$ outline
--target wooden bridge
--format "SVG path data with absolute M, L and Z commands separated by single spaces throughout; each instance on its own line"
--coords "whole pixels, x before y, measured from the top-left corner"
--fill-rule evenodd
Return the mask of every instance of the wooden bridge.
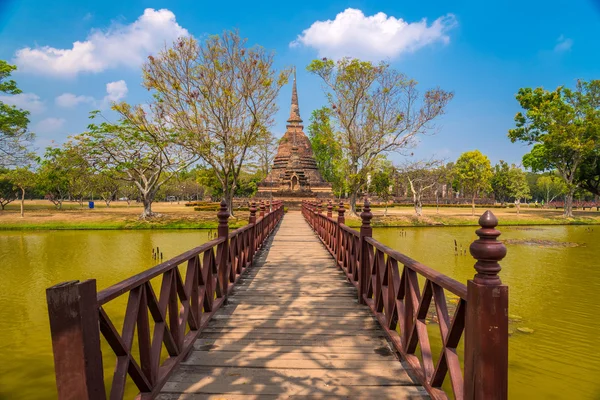
M 507 250 L 497 239 L 496 218 L 488 211 L 480 219 L 479 239 L 471 245 L 477 275 L 465 286 L 377 242 L 371 236 L 369 203 L 364 205 L 360 232 L 345 226 L 343 203 L 339 205 L 335 219 L 331 202 L 325 211 L 321 204 L 305 202 L 301 212 L 285 213 L 281 202 L 261 203 L 259 216 L 253 202 L 248 225 L 230 233 L 227 226 L 228 215 L 224 202 L 219 213 L 219 238 L 97 293 L 95 281 L 67 282 L 48 289 L 47 294 L 59 399 L 123 399 L 128 376 L 137 387 L 139 398 L 179 399 L 326 398 L 408 398 L 507 399 L 508 354 L 508 288 L 499 282 L 500 261 Z M 123 295 L 129 295 L 121 332 L 115 327 L 104 306 Z M 426 322 L 428 312 L 436 314 L 440 333 L 439 356 L 434 364 Z M 101 336 L 107 342 L 117 359 L 112 378 L 106 379 L 101 349 Z M 455 302 L 445 299 L 448 291 L 459 298 Z

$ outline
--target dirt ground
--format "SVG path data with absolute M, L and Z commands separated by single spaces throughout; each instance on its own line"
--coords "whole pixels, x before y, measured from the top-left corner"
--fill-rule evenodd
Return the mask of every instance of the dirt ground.
M 95 202 L 95 209 L 88 209 L 87 204 L 82 208 L 76 202 L 64 202 L 62 210 L 58 210 L 49 201 L 35 200 L 25 202 L 25 218 L 20 218 L 18 202 L 9 203 L 5 211 L 0 211 L 0 229 L 127 229 L 210 228 L 215 228 L 217 224 L 216 211 L 194 211 L 193 207 L 186 207 L 185 202 L 173 203 L 158 202 L 153 204 L 153 211 L 162 215 L 149 221 L 140 221 L 139 216 L 142 211 L 142 205 L 133 203 L 129 206 L 124 201 L 115 201 L 108 207 L 102 202 Z M 487 209 L 476 208 L 475 216 L 471 216 L 471 208 L 440 208 L 438 212 L 434 207 L 423 209 L 423 216 L 416 218 L 413 207 L 389 207 L 386 217 L 384 208 L 372 208 L 373 215 L 372 226 L 419 226 L 442 225 L 477 225 L 478 218 Z M 600 224 L 600 212 L 575 210 L 575 218 L 569 219 L 562 218 L 562 210 L 521 207 L 520 216 L 514 208 L 495 208 L 491 210 L 497 217 L 502 225 L 571 224 Z M 230 220 L 230 226 L 235 227 L 244 225 L 248 218 L 248 211 L 238 211 Z M 360 225 L 360 218 L 347 212 L 346 217 L 347 225 L 356 227 Z

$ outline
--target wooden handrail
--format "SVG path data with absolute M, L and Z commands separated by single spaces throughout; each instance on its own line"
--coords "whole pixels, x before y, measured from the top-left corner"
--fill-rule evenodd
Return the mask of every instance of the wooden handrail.
M 251 202 L 249 224 L 229 233 L 227 205 L 222 201 L 218 214 L 219 222 L 218 233 L 219 237 L 97 293 L 95 280 L 63 282 L 46 290 L 59 399 L 106 399 L 102 354 L 100 348 L 101 335 L 107 341 L 118 361 L 110 386 L 110 399 L 123 399 L 126 379 L 130 377 L 140 391 L 139 398 L 154 398 L 175 368 L 191 350 L 194 342 L 217 310 L 227 302 L 227 298 L 239 278 L 252 264 L 255 254 L 264 244 L 283 216 L 284 210 L 282 201 L 274 201 L 266 207 L 261 202 L 261 217 L 256 219 L 256 202 Z M 122 331 L 118 332 L 103 305 L 125 294 L 129 294 Z M 162 275 L 158 297 L 150 281 Z M 132 352 L 133 336 L 137 332 L 139 353 Z M 164 345 L 169 357 L 161 363 L 161 352 Z M 179 267 L 187 262 L 185 277 L 181 274 Z M 154 330 L 150 329 L 149 314 L 154 321 Z
M 502 284 L 498 274 L 501 269 L 498 263 L 506 254 L 506 248 L 497 238 L 501 233 L 495 229 L 498 221 L 489 210 L 479 220 L 480 228 L 475 233 L 480 237 L 470 247 L 471 254 L 477 260 L 475 264 L 476 276 L 465 285 L 386 246 L 372 238 L 370 204 L 365 202 L 361 216 L 362 223 L 360 232 L 345 226 L 344 205 L 340 201 L 337 220 L 328 212 L 333 208 L 330 201 L 327 216 L 320 213 L 320 202 L 306 201 L 302 203 L 302 212 L 305 218 L 335 259 L 338 266 L 357 289 L 359 303 L 367 305 L 386 333 L 392 344 L 407 362 L 420 382 L 434 399 L 446 399 L 450 396 L 442 390 L 443 381 L 449 376 L 451 389 L 455 399 L 507 399 L 508 353 L 508 287 Z M 427 314 L 432 306 L 438 318 L 442 348 L 436 365 L 434 365 L 426 322 Z M 457 350 L 462 336 L 464 340 L 463 369 Z M 446 290 L 459 297 L 454 304 L 446 300 Z M 425 278 L 421 293 L 418 276 Z M 420 356 L 416 347 L 420 347 Z

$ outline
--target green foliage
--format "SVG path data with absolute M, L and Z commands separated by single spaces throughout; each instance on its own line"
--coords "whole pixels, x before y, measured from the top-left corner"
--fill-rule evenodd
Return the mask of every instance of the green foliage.
M 327 106 L 313 111 L 308 129 L 309 137 L 319 172 L 326 181 L 332 183 L 332 188 L 335 195 L 340 196 L 344 191 L 344 166 L 342 148 L 341 149 L 339 134 L 336 134 L 333 128 L 331 118 L 333 113 Z
M 478 149 L 473 151 L 465 152 L 460 156 L 455 165 L 455 177 L 461 189 L 472 196 L 472 209 L 474 214 L 475 200 L 478 194 L 482 194 L 490 191 L 493 174 L 490 162 L 487 156 L 483 155 Z
M 27 128 L 29 123 L 29 112 L 18 108 L 0 101 L 0 167 L 21 164 L 31 158 L 28 147 L 34 136 Z M 3 60 L 0 60 L 0 94 L 15 95 L 22 93 L 14 80 L 10 79 L 11 73 L 17 68 Z
M 505 161 L 501 160 L 494 167 L 493 175 L 491 179 L 491 187 L 494 193 L 496 200 L 503 204 L 507 201 L 510 196 L 510 191 L 509 187 L 510 183 L 510 167 Z
M 512 142 L 519 141 L 534 145 L 531 151 L 523 157 L 523 165 L 535 171 L 549 171 L 556 170 L 563 179 L 566 186 L 565 216 L 572 216 L 572 203 L 573 195 L 578 185 L 577 177 L 580 172 L 581 165 L 598 149 L 600 136 L 600 80 L 578 81 L 574 90 L 562 86 L 553 91 L 548 91 L 540 87 L 535 89 L 527 88 L 520 89 L 516 97 L 526 114 L 519 112 L 515 117 L 516 128 L 509 130 L 509 136 Z
M 542 196 L 542 198 L 547 204 L 556 199 L 560 195 L 565 193 L 567 189 L 566 186 L 561 178 L 553 174 L 548 175 L 542 175 L 537 179 L 536 186 Z
M 4 169 L 0 169 L 0 209 L 4 210 L 5 206 L 13 201 L 17 199 L 17 191 L 14 186 L 11 180 L 9 174 L 8 176 L 9 171 Z
M 513 164 L 509 169 L 508 178 L 508 193 L 510 197 L 514 199 L 518 203 L 523 199 L 530 199 L 531 197 L 530 188 L 527 179 L 526 175 L 523 170 Z

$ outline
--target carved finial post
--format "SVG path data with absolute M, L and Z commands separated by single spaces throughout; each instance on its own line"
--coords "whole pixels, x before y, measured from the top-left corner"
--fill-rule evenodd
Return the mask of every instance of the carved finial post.
M 228 239 L 229 231 L 228 220 L 230 216 L 226 202 L 223 199 L 220 204 L 220 209 L 217 215 L 219 223 L 218 228 L 218 237 L 226 239 L 218 247 L 218 275 L 222 290 L 223 296 L 226 297 L 229 280 L 229 248 L 228 250 L 229 243 Z
M 361 245 L 360 256 L 359 287 L 359 296 L 358 300 L 360 304 L 365 304 L 364 296 L 368 294 L 368 284 L 371 272 L 370 269 L 370 256 L 369 245 L 365 239 L 372 236 L 371 220 L 373 216 L 368 199 L 365 199 L 363 210 L 360 215 L 362 222 L 360 229 L 360 241 Z
M 501 269 L 499 262 L 505 257 L 507 250 L 503 243 L 497 240 L 501 233 L 495 229 L 498 224 L 497 218 L 488 210 L 479 219 L 480 228 L 475 233 L 480 237 L 472 243 L 470 247 L 471 254 L 476 260 L 475 267 L 476 273 L 473 279 L 467 282 L 467 307 L 465 329 L 465 370 L 464 381 L 465 399 L 506 399 L 508 395 L 508 287 L 502 284 L 498 274 Z
M 340 200 L 338 211 L 338 221 L 337 219 L 338 224 L 345 224 L 345 214 L 344 203 L 341 201 Z
M 264 200 L 261 200 L 260 203 L 260 213 L 259 215 L 261 218 L 264 217 L 265 213 L 265 207 Z
M 251 201 L 249 210 L 250 214 L 249 219 L 249 223 L 252 224 L 256 222 L 256 212 L 257 210 L 255 201 Z
M 317 213 L 317 214 L 321 214 L 322 208 L 321 200 L 318 200 L 316 205 Z
M 333 207 L 332 202 L 331 200 L 328 201 L 327 210 L 327 217 L 331 218 L 332 216 Z

